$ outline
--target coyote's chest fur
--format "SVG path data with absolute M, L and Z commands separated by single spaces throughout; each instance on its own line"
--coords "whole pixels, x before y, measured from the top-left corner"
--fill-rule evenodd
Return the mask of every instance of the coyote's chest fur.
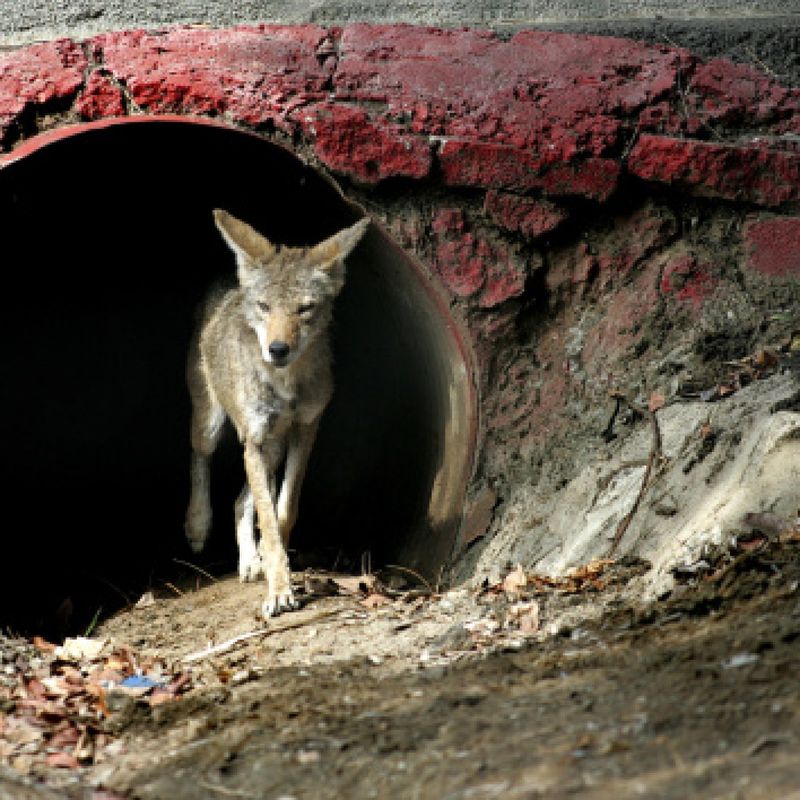
M 311 424 L 323 411 L 332 393 L 331 358 L 327 337 L 320 334 L 307 343 L 302 353 L 290 365 L 277 367 L 265 361 L 262 344 L 257 332 L 249 326 L 242 308 L 242 289 L 230 289 L 210 310 L 200 338 L 200 349 L 202 369 L 214 398 L 229 416 L 242 443 L 249 433 L 259 443 L 266 439 L 283 440 L 293 424 Z
M 192 491 L 186 518 L 186 535 L 195 551 L 203 548 L 210 529 L 209 462 L 226 419 L 231 419 L 242 444 L 247 481 L 235 506 L 240 579 L 253 580 L 264 574 L 269 588 L 261 610 L 265 616 L 295 608 L 286 546 L 297 515 L 300 490 L 322 413 L 331 398 L 333 385 L 328 334 L 335 298 L 344 284 L 344 260 L 365 233 L 369 221 L 363 220 L 311 248 L 279 248 L 245 223 L 220 210 L 213 213 L 218 229 L 236 256 L 238 286 L 223 292 L 218 290 L 208 300 L 188 358 L 187 379 L 192 402 Z M 261 536 L 257 546 L 254 525 L 256 515 Z M 280 464 L 284 464 L 283 478 L 279 485 Z

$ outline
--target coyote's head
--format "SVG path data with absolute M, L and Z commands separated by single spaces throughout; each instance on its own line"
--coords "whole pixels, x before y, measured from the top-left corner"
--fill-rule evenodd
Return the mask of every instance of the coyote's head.
M 217 227 L 236 256 L 239 283 L 242 289 L 244 311 L 247 321 L 257 335 L 264 361 L 278 367 L 285 366 L 302 353 L 307 343 L 326 329 L 331 317 L 334 299 L 344 285 L 345 273 L 344 261 L 361 239 L 370 222 L 365 218 L 318 244 L 307 248 L 291 248 L 273 244 L 250 226 L 227 212 L 219 209 L 213 212 Z

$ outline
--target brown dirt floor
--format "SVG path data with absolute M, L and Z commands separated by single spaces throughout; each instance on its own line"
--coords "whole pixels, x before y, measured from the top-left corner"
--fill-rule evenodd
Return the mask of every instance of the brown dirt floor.
M 123 702 L 104 724 L 119 738 L 93 766 L 72 770 L 42 770 L 36 783 L 0 770 L 0 797 L 143 798 L 568 798 L 800 798 L 800 541 L 788 540 L 729 555 L 665 600 L 642 606 L 629 597 L 641 565 L 612 566 L 601 580 L 572 590 L 535 586 L 521 600 L 538 608 L 542 626 L 528 635 L 513 626 L 515 604 L 501 591 L 457 591 L 426 598 L 402 595 L 371 609 L 359 595 L 312 598 L 302 610 L 268 623 L 269 632 L 191 665 L 193 688 L 181 699 L 152 708 L 142 701 Z M 111 618 L 96 634 L 174 660 L 261 625 L 249 612 L 257 606 L 260 587 L 227 580 Z

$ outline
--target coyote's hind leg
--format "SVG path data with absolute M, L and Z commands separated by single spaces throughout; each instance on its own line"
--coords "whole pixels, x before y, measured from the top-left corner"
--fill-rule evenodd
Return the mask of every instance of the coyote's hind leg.
M 203 386 L 204 390 L 200 396 L 192 392 L 193 405 L 191 427 L 191 493 L 186 516 L 185 530 L 188 541 L 194 552 L 200 552 L 204 546 L 211 528 L 212 517 L 209 490 L 210 459 L 218 443 L 226 417 L 224 410 L 212 400 L 207 389 Z

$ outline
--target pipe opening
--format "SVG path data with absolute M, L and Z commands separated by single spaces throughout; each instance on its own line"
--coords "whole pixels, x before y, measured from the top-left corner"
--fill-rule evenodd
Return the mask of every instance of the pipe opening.
M 219 574 L 236 569 L 233 504 L 244 480 L 240 449 L 232 434 L 216 453 L 212 465 L 213 534 L 203 555 L 191 558 L 182 531 L 189 486 L 189 402 L 183 371 L 196 308 L 215 279 L 234 272 L 233 258 L 212 224 L 211 208 L 223 207 L 277 241 L 295 246 L 318 242 L 361 216 L 332 185 L 286 150 L 252 135 L 219 126 L 172 120 L 140 120 L 82 127 L 35 148 L 0 169 L 5 309 L 0 319 L 0 357 L 5 368 L 0 397 L 0 428 L 4 445 L 0 466 L 5 520 L 1 623 L 21 629 L 79 629 L 101 607 L 107 613 L 169 575 L 177 556 Z M 294 566 L 359 567 L 362 552 L 370 551 L 373 565 L 397 563 L 435 577 L 452 552 L 472 455 L 475 411 L 470 370 L 452 320 L 410 258 L 375 226 L 349 260 L 347 284 L 337 303 L 334 337 L 336 394 L 323 419 L 302 496 L 300 518 L 291 542 Z

